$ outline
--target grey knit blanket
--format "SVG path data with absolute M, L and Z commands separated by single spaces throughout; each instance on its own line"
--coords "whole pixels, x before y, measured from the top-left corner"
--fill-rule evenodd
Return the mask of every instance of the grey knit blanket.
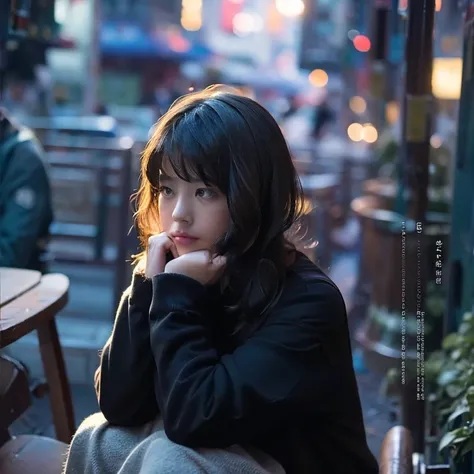
M 167 438 L 160 419 L 137 428 L 123 428 L 110 425 L 100 412 L 85 419 L 78 429 L 72 441 L 65 466 L 64 474 L 285 474 L 281 465 L 268 455 L 254 448 L 234 445 L 224 449 L 193 449 L 176 444 Z

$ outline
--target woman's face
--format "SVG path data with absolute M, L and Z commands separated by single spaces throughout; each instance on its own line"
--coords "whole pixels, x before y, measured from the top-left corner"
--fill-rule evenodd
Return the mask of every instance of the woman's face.
M 230 226 L 230 217 L 226 197 L 218 189 L 206 186 L 203 182 L 197 181 L 186 182 L 178 177 L 169 163 L 165 162 L 163 168 L 163 172 L 160 176 L 159 210 L 160 230 L 167 233 L 175 244 L 179 255 L 200 250 L 209 250 L 213 251 L 216 241 L 223 236 Z

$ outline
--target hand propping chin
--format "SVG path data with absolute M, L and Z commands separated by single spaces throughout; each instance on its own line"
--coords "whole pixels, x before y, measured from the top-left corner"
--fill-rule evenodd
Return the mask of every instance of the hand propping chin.
M 224 256 L 218 255 L 213 256 L 208 250 L 201 250 L 188 253 L 172 260 L 165 266 L 165 273 L 173 273 L 187 276 L 199 282 L 204 285 L 215 283 L 223 273 L 226 263 L 226 259 Z

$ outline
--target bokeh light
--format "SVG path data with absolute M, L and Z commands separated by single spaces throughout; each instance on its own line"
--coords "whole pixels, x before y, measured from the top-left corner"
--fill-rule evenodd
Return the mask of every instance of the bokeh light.
M 350 99 L 349 105 L 351 110 L 355 113 L 359 115 L 363 114 L 366 110 L 367 106 L 365 99 L 359 96 L 355 96 Z
M 328 83 L 329 79 L 328 75 L 324 70 L 320 69 L 314 69 L 309 75 L 309 82 L 315 87 L 321 88 L 325 87 Z
M 301 0 L 276 0 L 275 6 L 278 12 L 282 15 L 288 17 L 295 17 L 299 16 L 303 14 L 305 7 L 305 3 Z
M 372 124 L 368 123 L 363 125 L 362 138 L 366 142 L 371 144 L 376 142 L 378 138 L 378 134 L 377 130 Z
M 354 123 L 350 124 L 347 130 L 347 133 L 350 139 L 355 142 L 360 142 L 363 138 L 363 126 L 359 123 Z
M 430 144 L 433 148 L 437 149 L 441 147 L 442 143 L 442 139 L 439 135 L 435 134 L 431 136 L 430 140 Z
M 459 100 L 461 94 L 462 78 L 463 62 L 462 58 L 435 58 L 433 62 L 432 83 L 432 88 L 433 94 L 436 98 L 446 100 Z
M 264 26 L 264 22 L 262 17 L 260 15 L 248 12 L 241 12 L 236 14 L 233 20 L 233 28 L 235 33 L 239 35 L 246 35 L 257 32 L 262 30 Z
M 190 31 L 198 31 L 202 26 L 202 0 L 182 0 L 181 19 L 181 25 L 185 30 Z
M 360 35 L 360 32 L 358 30 L 352 29 L 348 32 L 348 37 L 352 42 L 356 36 Z
M 400 110 L 399 104 L 395 101 L 391 101 L 386 104 L 385 109 L 385 116 L 386 120 L 388 123 L 393 125 L 398 119 L 399 118 Z
M 355 49 L 361 52 L 367 52 L 370 50 L 371 46 L 371 42 L 369 38 L 367 36 L 359 34 L 353 39 L 353 42 Z

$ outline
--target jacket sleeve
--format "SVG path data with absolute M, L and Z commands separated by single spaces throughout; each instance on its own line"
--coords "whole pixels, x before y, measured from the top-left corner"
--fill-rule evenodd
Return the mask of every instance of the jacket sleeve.
M 112 424 L 124 426 L 138 426 L 154 419 L 159 412 L 155 394 L 153 377 L 156 371 L 150 345 L 149 319 L 148 315 L 151 299 L 151 282 L 135 273 L 133 277 L 132 284 L 125 292 L 118 308 L 112 334 L 102 350 L 100 365 L 95 374 L 95 385 L 99 406 L 106 419 Z
M 46 170 L 39 153 L 28 144 L 18 144 L 5 175 L 2 180 L 1 198 L 3 211 L 0 217 L 0 266 L 15 267 L 23 268 L 27 266 L 36 247 L 44 226 L 45 216 L 51 214 L 50 186 Z
M 205 287 L 189 277 L 173 274 L 161 274 L 153 277 L 153 298 L 150 312 L 152 348 L 158 372 L 157 398 L 162 411 L 165 431 L 170 440 L 191 447 L 222 447 L 250 440 L 262 430 L 277 429 L 281 422 L 294 415 L 304 413 L 305 407 L 320 408 L 326 414 L 337 407 L 339 390 L 344 390 L 344 382 L 347 372 L 335 369 L 336 362 L 329 353 L 333 344 L 345 336 L 346 316 L 344 303 L 339 291 L 328 283 L 320 282 L 286 297 L 275 306 L 263 327 L 232 353 L 220 357 L 210 342 L 209 333 L 212 321 L 204 312 Z M 347 367 L 346 359 L 339 365 Z

